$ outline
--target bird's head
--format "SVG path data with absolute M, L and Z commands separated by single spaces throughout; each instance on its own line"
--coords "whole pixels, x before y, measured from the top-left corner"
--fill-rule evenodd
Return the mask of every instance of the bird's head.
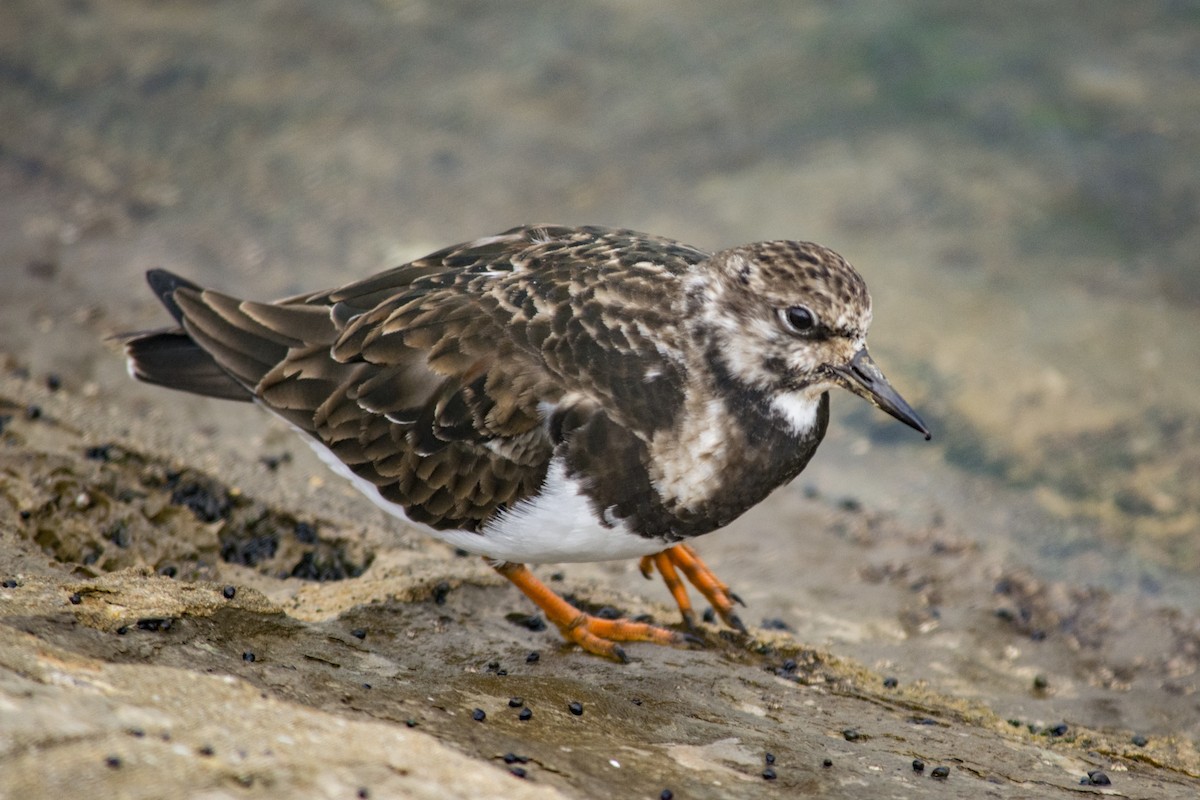
M 799 429 L 812 417 L 821 394 L 837 385 L 860 396 L 930 438 L 929 430 L 908 403 L 892 387 L 866 351 L 866 338 L 871 319 L 871 300 L 863 279 L 845 259 L 827 248 L 808 242 L 776 241 L 746 245 L 717 253 L 702 266 L 689 286 L 689 318 L 694 333 L 703 340 L 707 358 L 718 368 L 714 371 L 766 397 L 775 412 Z

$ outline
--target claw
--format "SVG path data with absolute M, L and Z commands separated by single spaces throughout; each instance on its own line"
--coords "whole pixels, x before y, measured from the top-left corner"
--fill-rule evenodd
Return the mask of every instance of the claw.
M 645 579 L 650 580 L 653 576 L 653 568 L 654 564 L 653 560 L 653 556 L 643 556 L 639 562 L 639 569 Z

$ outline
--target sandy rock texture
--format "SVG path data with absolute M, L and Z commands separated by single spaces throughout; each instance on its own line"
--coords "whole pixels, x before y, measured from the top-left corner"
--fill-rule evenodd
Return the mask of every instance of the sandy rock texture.
M 254 485 L 237 487 L 169 458 L 137 450 L 130 434 L 117 443 L 79 434 L 76 423 L 102 415 L 66 388 L 49 395 L 26 378 L 4 380 L 7 416 L 0 452 L 2 543 L 0 606 L 2 724 L 0 789 L 9 796 L 69 796 L 82 785 L 115 797 L 275 797 L 608 796 L 747 797 L 789 791 L 815 796 L 1050 797 L 1080 791 L 1080 781 L 1101 771 L 1123 797 L 1193 797 L 1198 756 L 1188 738 L 1160 734 L 1134 743 L 1131 733 L 1072 723 L 998 717 L 988 676 L 1022 684 L 1031 702 L 1068 686 L 1091 664 L 1057 663 L 1065 674 L 1034 677 L 965 643 L 928 645 L 926 651 L 973 662 L 979 683 L 955 697 L 805 643 L 768 618 L 745 637 L 707 626 L 703 648 L 631 647 L 632 664 L 616 665 L 563 646 L 518 594 L 478 561 L 417 538 L 399 544 L 310 502 L 281 510 L 257 499 Z M 661 592 L 615 579 L 594 565 L 549 580 L 587 606 L 674 620 Z M 867 571 L 861 575 L 863 605 L 814 598 L 829 628 L 887 627 L 869 594 L 888 579 Z M 884 520 L 873 537 L 826 542 L 825 565 L 833 570 L 915 533 Z M 954 636 L 1029 641 L 1000 615 L 986 631 L 958 630 Z M 862 511 L 825 510 L 825 524 L 854 531 Z M 939 591 L 978 592 L 979 575 L 966 571 Z

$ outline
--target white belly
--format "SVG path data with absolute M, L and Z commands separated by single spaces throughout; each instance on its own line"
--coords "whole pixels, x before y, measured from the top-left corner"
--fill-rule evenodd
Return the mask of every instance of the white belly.
M 323 444 L 304 432 L 297 429 L 322 460 L 335 472 L 348 480 L 377 506 L 389 514 L 455 547 L 500 561 L 532 563 L 586 562 L 634 558 L 662 551 L 667 545 L 660 539 L 643 537 L 631 532 L 622 520 L 613 520 L 613 527 L 604 527 L 592 512 L 589 501 L 580 491 L 578 482 L 568 478 L 561 458 L 552 459 L 542 490 L 532 498 L 521 501 L 487 522 L 480 532 L 460 530 L 436 530 L 408 518 L 402 506 L 384 498 L 374 484 L 355 474 Z
M 666 546 L 662 540 L 633 534 L 622 520 L 612 519 L 613 527 L 605 527 L 593 514 L 589 500 L 580 490 L 579 483 L 567 477 L 563 459 L 557 457 L 551 461 L 542 490 L 534 497 L 520 502 L 488 522 L 483 529 L 483 536 L 453 531 L 454 539 L 436 534 L 465 549 L 505 560 L 535 563 L 564 562 L 584 562 L 633 558 L 662 551 Z M 475 548 L 462 542 L 465 535 L 483 539 Z

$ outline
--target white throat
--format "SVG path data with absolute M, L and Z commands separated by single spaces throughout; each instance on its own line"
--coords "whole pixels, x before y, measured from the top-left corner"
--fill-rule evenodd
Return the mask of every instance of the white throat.
M 784 421 L 794 435 L 803 436 L 809 433 L 815 428 L 818 410 L 820 405 L 820 394 L 810 395 L 811 389 L 804 392 L 795 392 L 773 396 L 770 402 L 772 410 L 778 418 Z

